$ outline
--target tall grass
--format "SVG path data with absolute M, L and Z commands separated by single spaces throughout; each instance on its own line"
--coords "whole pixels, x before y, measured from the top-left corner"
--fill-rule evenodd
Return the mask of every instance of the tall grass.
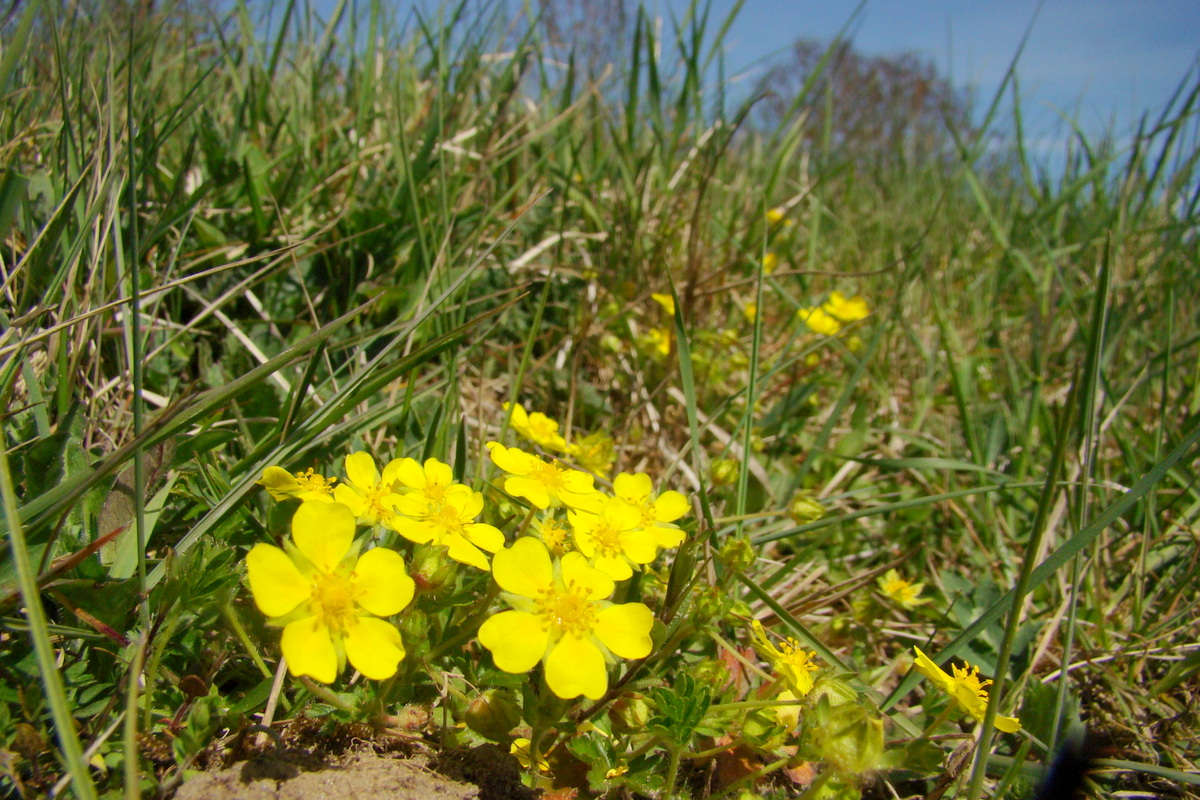
M 83 6 L 31 1 L 3 34 L 0 196 L 4 531 L 10 548 L 0 557 L 0 744 L 10 756 L 5 790 L 32 794 L 68 784 L 81 797 L 171 789 L 209 745 L 241 730 L 264 707 L 274 679 L 252 641 L 264 641 L 237 570 L 246 547 L 283 527 L 254 485 L 266 465 L 332 465 L 353 448 L 446 458 L 460 475 L 485 475 L 482 451 L 509 399 L 550 411 L 576 433 L 603 429 L 617 441 L 618 469 L 652 471 L 698 499 L 698 572 L 746 601 L 712 623 L 725 639 L 745 638 L 743 609 L 773 620 L 847 671 L 892 719 L 888 738 L 916 737 L 925 721 L 914 677 L 896 667 L 918 643 L 943 661 L 959 655 L 997 678 L 989 715 L 1018 709 L 1032 746 L 992 745 L 986 724 L 968 795 L 1009 792 L 1079 716 L 1108 733 L 1112 785 L 1151 792 L 1165 779 L 1196 796 L 1195 725 L 1186 714 L 1196 683 L 1197 351 L 1197 81 L 1189 75 L 1168 107 L 1147 116 L 1127 149 L 1097 147 L 1081 134 L 1060 175 L 1041 170 L 1016 137 L 1009 160 L 986 162 L 983 142 L 960 140 L 955 160 L 869 168 L 803 136 L 803 115 L 779 131 L 759 131 L 712 77 L 727 23 L 699 4 L 672 29 L 639 10 L 623 59 L 603 78 L 552 58 L 536 20 L 465 2 L 398 20 L 383 2 L 338 5 L 330 21 L 294 0 L 264 9 L 241 1 L 222 13 L 182 4 L 87 15 Z M 814 337 L 794 317 L 835 290 L 867 297 L 874 314 L 842 337 Z M 902 563 L 936 601 L 912 616 L 866 600 L 885 566 Z M 759 560 L 731 583 L 712 555 L 734 536 L 749 536 Z M 785 513 L 796 491 L 821 500 L 826 516 L 800 524 Z M 938 764 L 880 777 L 921 792 L 941 769 Z M 711 478 L 711 464 L 737 459 L 733 488 Z M 666 317 L 650 294 L 674 295 L 677 313 Z M 665 356 L 646 342 L 653 329 L 671 337 Z

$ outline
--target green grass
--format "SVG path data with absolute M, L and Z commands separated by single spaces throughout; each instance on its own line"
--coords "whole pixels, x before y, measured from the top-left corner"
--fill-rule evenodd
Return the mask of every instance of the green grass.
M 1189 75 L 1168 107 L 1149 113 L 1127 149 L 1078 136 L 1060 174 L 1036 163 L 1015 135 L 1004 158 L 957 130 L 955 156 L 936 163 L 859 164 L 802 135 L 803 119 L 763 132 L 712 78 L 725 25 L 701 5 L 674 28 L 642 13 L 613 70 L 598 84 L 551 46 L 535 19 L 512 30 L 498 7 L 477 14 L 468 3 L 397 21 L 381 2 L 322 21 L 303 2 L 276 3 L 270 36 L 253 5 L 216 18 L 180 7 L 83 18 L 55 3 L 28 3 L 6 33 L 1 61 L 0 386 L 5 402 L 0 480 L 7 546 L 0 561 L 0 787 L 25 797 L 68 785 L 78 797 L 161 795 L 263 718 L 387 721 L 401 706 L 435 711 L 429 741 L 466 749 L 482 739 L 459 726 L 477 692 L 493 687 L 525 709 L 515 731 L 551 752 L 556 779 L 591 791 L 659 795 L 669 774 L 684 797 L 753 789 L 783 797 L 805 794 L 778 771 L 789 759 L 813 763 L 818 783 L 847 797 L 926 794 L 946 771 L 942 762 L 975 728 L 907 668 L 915 644 L 941 663 L 958 656 L 995 679 L 989 713 L 1021 716 L 1023 735 L 982 730 L 980 754 L 956 774 L 948 795 L 1023 797 L 1050 750 L 1080 718 L 1110 743 L 1096 781 L 1107 789 L 1196 795 L 1196 561 L 1198 394 L 1196 78 Z M 557 702 L 537 679 L 500 673 L 472 638 L 468 610 L 490 598 L 487 576 L 456 574 L 445 606 L 427 596 L 397 619 L 409 652 L 395 681 L 276 682 L 280 639 L 253 605 L 242 565 L 248 548 L 286 534 L 290 510 L 254 484 L 269 465 L 342 476 L 346 454 L 441 459 L 488 498 L 483 518 L 514 538 L 525 510 L 502 490 L 484 442 L 518 443 L 501 404 L 512 400 L 559 420 L 572 442 L 597 432 L 614 439 L 617 471 L 640 472 L 690 498 L 686 543 L 618 592 L 656 610 L 655 652 L 612 673 L 615 703 Z M 771 679 L 751 647 L 750 617 L 816 651 L 821 690 L 802 704 L 802 731 L 786 739 L 754 705 Z M 794 314 L 837 291 L 866 298 L 873 313 L 833 338 L 810 333 Z M 891 567 L 924 586 L 925 604 L 906 610 L 879 593 L 876 579 Z M 746 775 L 704 779 L 727 728 L 738 727 Z M 820 519 L 787 516 L 797 493 L 823 504 Z M 650 295 L 674 296 L 671 316 Z M 878 723 L 887 751 L 871 754 Z M 606 734 L 575 729 L 586 718 Z

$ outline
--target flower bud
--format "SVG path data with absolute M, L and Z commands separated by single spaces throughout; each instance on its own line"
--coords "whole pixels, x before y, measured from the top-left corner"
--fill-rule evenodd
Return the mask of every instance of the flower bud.
M 737 480 L 739 469 L 739 462 L 733 459 L 719 459 L 712 462 L 710 469 L 712 482 L 716 487 L 730 486 Z
M 757 554 L 749 539 L 743 536 L 731 537 L 721 548 L 718 557 L 721 562 L 732 571 L 737 572 L 744 571 L 754 564 Z
M 630 732 L 643 733 L 651 717 L 651 707 L 648 701 L 642 695 L 635 693 L 629 693 L 620 697 L 613 703 L 611 716 L 614 732 Z
M 465 721 L 472 730 L 493 741 L 501 741 L 507 738 L 509 732 L 521 722 L 521 708 L 512 692 L 502 689 L 492 689 L 483 693 L 471 701 L 465 714 Z
M 803 525 L 817 520 L 824 516 L 825 510 L 822 504 L 805 492 L 797 492 L 790 501 L 787 508 L 787 516 L 798 525 Z

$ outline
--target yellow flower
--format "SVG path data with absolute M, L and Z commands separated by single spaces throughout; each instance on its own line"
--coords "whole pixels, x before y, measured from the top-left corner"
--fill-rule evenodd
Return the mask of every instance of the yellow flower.
M 511 407 L 511 419 L 510 423 L 513 430 L 526 439 L 546 449 L 561 452 L 566 451 L 566 441 L 559 433 L 559 423 L 541 412 L 528 413 L 520 403 L 511 404 L 506 402 L 502 405 L 506 411 Z
M 526 499 L 538 509 L 563 506 L 584 510 L 596 510 L 604 497 L 594 489 L 593 476 L 578 470 L 568 469 L 516 448 L 509 448 L 497 442 L 488 442 L 487 446 L 493 462 L 508 474 L 504 482 L 504 489 L 508 494 Z
M 745 318 L 748 323 L 752 324 L 755 322 L 757 315 L 757 304 L 753 302 L 747 302 L 742 307 L 742 311 Z
M 606 476 L 610 473 L 615 459 L 615 444 L 613 440 L 602 432 L 598 431 L 569 444 L 567 452 L 572 461 L 595 475 Z
M 657 555 L 657 543 L 655 535 L 642 527 L 640 510 L 618 498 L 606 498 L 597 513 L 574 511 L 568 513 L 576 549 L 584 555 L 595 568 L 614 580 L 626 580 L 633 575 L 633 566 L 651 563 Z
M 669 355 L 671 347 L 672 338 L 670 330 L 663 328 L 653 328 L 640 337 L 640 342 L 643 348 L 649 351 L 651 355 L 660 358 L 664 358 Z
M 775 252 L 769 251 L 764 254 L 762 261 L 763 272 L 766 274 L 772 274 L 778 263 L 778 257 Z
M 465 486 L 457 485 L 447 491 L 441 506 L 426 513 L 394 517 L 390 525 L 405 538 L 418 543 L 429 543 L 445 547 L 450 558 L 486 571 L 489 564 L 481 549 L 495 554 L 504 544 L 504 534 L 492 525 L 474 522 L 484 505 L 482 494 Z M 397 507 L 403 514 L 407 514 L 407 503 L 413 495 L 401 499 Z M 419 508 L 415 503 L 411 509 L 415 511 Z
M 334 496 L 337 501 L 348 506 L 362 525 L 390 524 L 395 515 L 394 506 L 401 496 L 397 491 L 396 485 L 400 460 L 393 460 L 386 465 L 381 477 L 372 458 L 368 453 L 360 451 L 347 456 L 344 462 L 348 480 L 334 488 Z
M 776 224 L 784 220 L 785 216 L 783 208 L 778 207 L 769 209 L 766 213 L 766 216 L 769 223 Z
M 835 318 L 826 312 L 822 306 L 802 308 L 797 311 L 797 317 L 803 322 L 814 332 L 822 335 L 831 336 L 839 332 L 842 324 Z
M 794 703 L 799 699 L 792 690 L 785 690 L 776 697 L 782 704 L 771 708 L 777 723 L 783 726 L 788 731 L 794 730 L 799 726 L 800 706 Z
M 440 509 L 445 503 L 447 494 L 453 487 L 463 487 L 454 481 L 453 472 L 450 466 L 434 458 L 427 459 L 423 466 L 410 457 L 397 460 L 394 470 L 395 482 L 392 488 L 400 494 L 400 499 L 395 502 L 394 507 L 398 512 L 411 517 L 419 517 Z
M 878 578 L 877 583 L 882 593 L 887 596 L 889 600 L 905 609 L 910 610 L 921 604 L 928 602 L 927 598 L 919 597 L 925 583 L 914 583 L 900 577 L 896 569 L 891 569 L 885 575 Z
M 613 490 L 615 495 L 640 511 L 640 524 L 654 535 L 658 548 L 670 548 L 680 546 L 685 534 L 673 523 L 689 511 L 690 506 L 686 498 L 678 492 L 670 490 L 655 495 L 651 480 L 646 473 L 629 474 L 622 472 L 614 479 Z
M 674 316 L 675 312 L 675 302 L 672 295 L 659 293 L 652 293 L 651 298 L 660 305 L 667 315 Z
M 776 672 L 784 678 L 790 688 L 801 697 L 807 695 L 813 688 L 814 680 L 811 674 L 819 668 L 811 661 L 816 655 L 815 651 L 804 651 L 797 641 L 789 637 L 781 641 L 778 648 L 771 642 L 759 620 L 752 620 L 752 629 L 756 647 L 764 658 L 769 661 Z
M 292 536 L 286 551 L 269 544 L 256 544 L 246 556 L 247 577 L 257 607 L 277 626 L 283 626 L 281 648 L 291 674 L 331 683 L 344 668 L 347 660 L 365 677 L 380 680 L 392 677 L 405 653 L 398 629 L 381 618 L 400 612 L 413 598 L 414 582 L 407 573 L 402 558 L 393 550 L 373 548 L 360 556 L 354 546 L 355 516 L 343 503 L 304 502 L 297 510 L 291 522 Z
M 979 668 L 968 665 L 964 668 L 956 665 L 952 666 L 953 676 L 946 673 L 917 647 L 913 646 L 916 656 L 914 667 L 958 703 L 960 707 L 978 721 L 983 720 L 988 700 L 988 694 L 985 687 L 991 684 L 992 680 L 980 681 L 978 674 Z M 995 727 L 1004 732 L 1013 733 L 1021 728 L 1018 718 L 996 715 L 995 720 Z
M 866 301 L 861 297 L 846 298 L 840 291 L 833 291 L 822 306 L 823 311 L 843 323 L 848 323 L 860 320 L 869 316 L 870 310 Z
M 530 752 L 531 741 L 527 738 L 519 737 L 514 739 L 510 747 L 510 754 L 514 756 L 523 769 L 529 770 L 533 764 Z M 537 771 L 545 773 L 549 771 L 549 763 L 540 753 L 537 759 Z
M 494 556 L 492 573 L 512 608 L 487 619 L 479 629 L 478 639 L 492 654 L 497 667 L 509 673 L 526 673 L 540 662 L 544 662 L 546 683 L 559 698 L 570 699 L 583 695 L 593 700 L 602 697 L 608 688 L 607 662 L 614 656 L 629 659 L 645 658 L 653 648 L 650 633 L 655 618 L 649 608 L 640 603 L 614 604 L 606 600 L 616 588 L 612 579 L 588 565 L 584 556 L 576 552 L 567 553 L 557 564 L 552 562 L 544 544 L 534 537 L 524 537 Z
M 573 548 L 570 541 L 570 529 L 551 512 L 547 511 L 533 520 L 530 527 L 533 533 L 544 543 L 551 554 L 556 557 L 560 557 Z
M 257 483 L 265 488 L 276 502 L 295 497 L 305 501 L 333 502 L 333 486 L 337 477 L 329 478 L 316 474 L 311 467 L 304 472 L 290 473 L 278 466 L 269 466 L 264 469 L 263 476 Z

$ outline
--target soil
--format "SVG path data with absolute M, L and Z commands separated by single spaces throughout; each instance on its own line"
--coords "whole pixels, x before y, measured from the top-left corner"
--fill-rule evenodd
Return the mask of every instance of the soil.
M 213 748 L 202 761 L 203 770 L 183 783 L 174 794 L 174 800 L 375 800 L 379 798 L 406 800 L 534 800 L 540 795 L 522 784 L 518 763 L 506 750 L 488 743 L 468 750 L 440 752 L 419 741 L 372 737 L 365 726 L 338 726 L 335 731 L 303 717 L 289 724 L 275 744 L 251 745 L 256 736 L 243 736 L 229 748 Z
M 331 763 L 323 763 L 318 766 L 284 756 L 261 756 L 215 772 L 203 773 L 183 784 L 175 796 L 176 800 L 349 800 L 353 798 L 427 798 L 431 800 L 472 800 L 480 796 L 478 787 L 447 780 L 415 762 L 392 754 L 379 755 L 371 751 L 341 755 Z

